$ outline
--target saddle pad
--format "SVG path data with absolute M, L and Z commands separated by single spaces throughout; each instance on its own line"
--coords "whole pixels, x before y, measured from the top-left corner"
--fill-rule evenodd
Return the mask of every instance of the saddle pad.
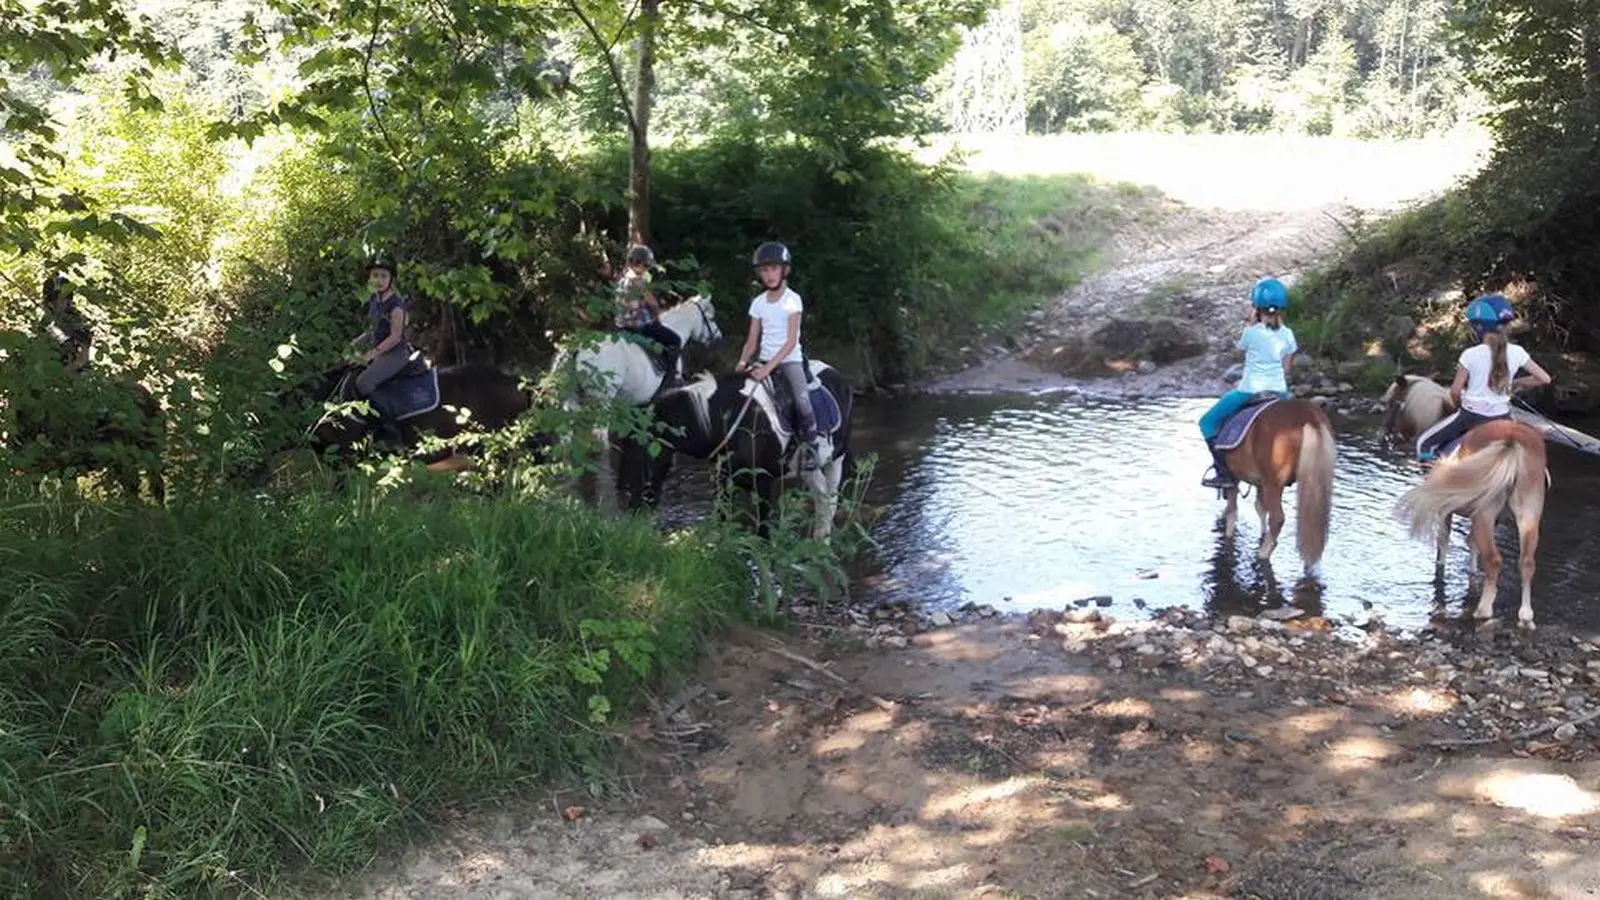
M 625 343 L 630 343 L 641 349 L 645 354 L 654 372 L 659 375 L 664 375 L 666 371 L 662 345 L 651 338 L 637 332 L 629 330 L 619 330 L 615 332 Z
M 440 393 L 438 381 L 438 370 L 431 367 L 421 375 L 400 375 L 380 386 L 374 393 L 371 399 L 377 405 L 381 406 L 395 421 L 401 421 L 433 411 L 440 405 Z
M 1232 450 L 1242 444 L 1260 413 L 1279 402 L 1278 397 L 1271 397 L 1264 400 L 1252 400 L 1249 404 L 1242 408 L 1223 423 L 1215 443 L 1217 450 Z

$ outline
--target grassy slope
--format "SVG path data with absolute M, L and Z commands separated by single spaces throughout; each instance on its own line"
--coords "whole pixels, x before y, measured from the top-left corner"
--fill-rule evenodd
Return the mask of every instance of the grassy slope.
M 0 592 L 0 780 L 0 896 L 190 896 L 236 892 L 293 870 L 341 871 L 359 864 L 441 803 L 482 801 L 526 781 L 591 766 L 608 738 L 606 710 L 635 697 L 644 681 L 681 670 L 720 624 L 743 609 L 750 581 L 734 547 L 705 531 L 664 540 L 643 521 L 610 522 L 570 504 L 499 502 L 453 496 L 408 499 L 315 495 L 272 501 L 240 494 L 163 511 L 15 500 L 0 511 Z

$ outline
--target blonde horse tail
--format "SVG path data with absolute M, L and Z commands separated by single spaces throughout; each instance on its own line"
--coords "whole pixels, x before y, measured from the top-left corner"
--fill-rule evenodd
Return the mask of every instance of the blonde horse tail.
M 1412 538 L 1425 537 L 1444 527 L 1453 512 L 1470 517 L 1484 510 L 1500 510 L 1517 486 L 1524 466 L 1525 447 L 1509 437 L 1473 453 L 1458 462 L 1444 464 L 1435 469 L 1422 484 L 1411 489 L 1401 496 L 1394 507 L 1397 518 L 1408 523 Z
M 1305 567 L 1310 569 L 1320 562 L 1325 548 L 1330 528 L 1333 478 L 1336 461 L 1336 444 L 1329 426 L 1324 422 L 1303 425 L 1296 472 L 1297 490 L 1297 541 L 1299 554 Z

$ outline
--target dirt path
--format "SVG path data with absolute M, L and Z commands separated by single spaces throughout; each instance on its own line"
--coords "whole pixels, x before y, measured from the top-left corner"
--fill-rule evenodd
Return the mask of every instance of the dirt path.
M 979 142 L 974 168 L 1006 172 L 1082 171 L 1109 181 L 1122 180 L 1159 189 L 1168 199 L 1166 214 L 1136 217 L 1112 242 L 1103 270 L 1061 297 L 1033 321 L 1014 353 L 990 353 L 961 371 L 920 386 L 931 391 L 1031 391 L 1073 389 L 1107 396 L 1200 396 L 1220 393 L 1255 279 L 1270 274 L 1292 283 L 1314 264 L 1346 247 L 1362 222 L 1377 219 L 1446 188 L 1454 178 L 1471 171 L 1479 158 L 1470 141 L 1369 144 L 1328 139 L 1221 136 L 1107 136 L 1036 138 L 1036 153 L 1011 152 Z M 1173 362 L 1126 359 L 1127 369 L 1096 377 L 1077 366 L 1072 348 L 1110 320 L 1176 319 L 1205 351 Z
M 1443 654 L 1373 642 L 1359 662 L 1283 630 L 1234 634 L 1237 622 L 1171 636 L 1107 633 L 1104 623 L 1080 626 L 1106 639 L 1098 650 L 1056 617 L 1028 623 L 990 619 L 917 634 L 905 650 L 863 650 L 750 632 L 723 645 L 667 731 L 636 725 L 630 744 L 632 802 L 591 803 L 574 792 L 462 827 L 457 834 L 335 896 L 358 898 L 943 898 L 1392 898 L 1396 900 L 1594 897 L 1600 890 L 1600 858 L 1591 851 L 1600 819 L 1600 769 L 1582 735 L 1531 748 L 1538 755 L 1440 750 L 1427 741 L 1460 734 L 1461 695 L 1478 690 L 1477 706 L 1491 703 L 1471 675 L 1438 687 L 1415 660 Z M 1489 674 L 1518 643 L 1470 649 L 1450 658 L 1467 667 L 1481 653 L 1486 678 L 1525 682 L 1532 667 Z M 1551 670 L 1583 671 L 1583 657 L 1563 657 Z M 1364 682 L 1362 664 L 1393 676 Z M 1582 674 L 1566 690 L 1593 690 Z

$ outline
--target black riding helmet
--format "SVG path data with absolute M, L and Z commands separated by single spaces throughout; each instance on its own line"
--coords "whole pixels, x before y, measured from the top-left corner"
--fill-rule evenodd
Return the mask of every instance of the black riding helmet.
M 392 281 L 397 279 L 398 273 L 396 263 L 390 255 L 380 252 L 373 255 L 367 260 L 366 271 L 370 274 L 371 270 L 380 269 L 386 270 L 391 276 Z
M 767 264 L 779 264 L 788 269 L 792 268 L 792 257 L 790 251 L 784 244 L 774 241 L 770 241 L 760 245 L 755 251 L 752 258 L 752 267 L 757 268 Z

